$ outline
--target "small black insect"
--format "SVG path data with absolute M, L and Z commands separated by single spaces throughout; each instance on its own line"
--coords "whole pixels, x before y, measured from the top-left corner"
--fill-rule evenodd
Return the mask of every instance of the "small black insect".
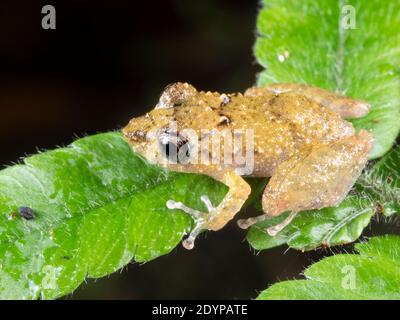
M 27 220 L 31 220 L 35 219 L 35 214 L 34 210 L 28 207 L 20 207 L 19 209 L 18 207 L 18 212 L 21 217 Z

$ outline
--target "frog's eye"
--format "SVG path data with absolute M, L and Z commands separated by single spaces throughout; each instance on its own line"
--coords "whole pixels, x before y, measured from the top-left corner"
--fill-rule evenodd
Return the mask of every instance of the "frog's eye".
M 160 135 L 159 142 L 159 148 L 162 155 L 166 158 L 172 163 L 179 163 L 184 164 L 188 162 L 190 158 L 190 148 L 188 139 L 186 139 L 175 133 L 164 133 Z
M 189 85 L 191 84 L 178 82 L 169 85 L 166 87 L 161 96 L 159 102 L 156 107 L 156 109 L 167 109 L 179 106 L 192 96 L 196 94 L 196 90 L 193 86 Z

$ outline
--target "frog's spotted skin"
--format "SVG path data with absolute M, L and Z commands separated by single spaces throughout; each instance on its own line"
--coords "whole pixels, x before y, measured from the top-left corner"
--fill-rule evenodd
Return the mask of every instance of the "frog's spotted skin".
M 303 84 L 290 84 L 272 84 L 268 85 L 267 90 L 274 93 L 281 93 L 294 92 L 302 95 L 338 113 L 343 118 L 359 118 L 367 115 L 370 107 L 368 103 L 363 101 L 352 99 L 348 97 L 336 94 L 323 89 Z M 250 96 L 261 95 L 265 95 L 265 88 L 252 87 L 247 90 L 245 94 Z
M 221 94 L 214 92 L 199 92 L 192 86 L 186 83 L 176 83 L 166 88 L 154 110 L 141 117 L 135 118 L 123 129 L 124 135 L 135 150 L 150 161 L 177 171 L 207 174 L 229 186 L 229 191 L 223 201 L 215 208 L 208 206 L 210 213 L 200 213 L 175 202 L 168 202 L 171 208 L 184 210 L 193 216 L 197 223 L 187 242 L 187 247 L 191 248 L 195 237 L 201 230 L 217 230 L 223 227 L 240 209 L 250 193 L 250 188 L 237 172 L 235 163 L 224 165 L 224 153 L 221 147 L 220 165 L 212 161 L 197 163 L 171 163 L 163 159 L 157 130 L 163 132 L 163 139 L 180 132 L 184 129 L 193 129 L 197 134 L 199 156 L 204 153 L 212 155 L 208 144 L 200 143 L 206 138 L 200 130 L 208 129 L 229 130 L 233 134 L 240 129 L 242 133 L 247 129 L 254 130 L 254 169 L 251 176 L 271 178 L 264 192 L 262 204 L 265 215 L 239 221 L 239 226 L 245 228 L 270 216 L 276 216 L 287 211 L 293 212 L 284 223 L 268 230 L 271 235 L 275 234 L 291 221 L 298 211 L 310 209 L 316 209 L 339 204 L 348 192 L 364 168 L 372 142 L 372 136 L 363 130 L 356 134 L 351 123 L 345 121 L 342 117 L 359 117 L 367 114 L 369 107 L 368 103 L 346 97 L 321 89 L 304 85 L 290 84 L 276 84 L 259 88 L 249 88 L 245 93 Z M 183 137 L 180 144 L 193 143 L 189 137 Z M 171 123 L 177 127 L 172 130 Z

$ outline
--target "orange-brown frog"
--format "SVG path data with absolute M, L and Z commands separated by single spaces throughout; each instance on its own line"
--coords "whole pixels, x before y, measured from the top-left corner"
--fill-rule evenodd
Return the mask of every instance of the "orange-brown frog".
M 241 176 L 271 177 L 262 197 L 264 215 L 238 221 L 240 228 L 247 228 L 257 222 L 290 211 L 288 217 L 281 223 L 266 230 L 272 237 L 289 224 L 299 211 L 338 205 L 350 190 L 366 164 L 373 137 L 365 130 L 356 133 L 351 123 L 342 119 L 366 116 L 369 109 L 368 103 L 318 88 L 300 84 L 272 84 L 267 86 L 249 88 L 245 93 L 221 94 L 214 92 L 199 92 L 192 85 L 185 83 L 175 83 L 166 88 L 154 110 L 141 117 L 133 118 L 123 130 L 124 135 L 135 151 L 150 161 L 175 171 L 206 174 L 228 186 L 229 190 L 222 202 L 215 208 L 206 195 L 200 197 L 210 212 L 200 212 L 172 199 L 165 204 L 169 209 L 180 209 L 192 215 L 196 223 L 188 238 L 182 244 L 189 249 L 193 247 L 196 236 L 203 230 L 219 230 L 234 217 L 250 194 L 250 187 Z M 216 143 L 215 136 L 227 138 L 220 144 Z

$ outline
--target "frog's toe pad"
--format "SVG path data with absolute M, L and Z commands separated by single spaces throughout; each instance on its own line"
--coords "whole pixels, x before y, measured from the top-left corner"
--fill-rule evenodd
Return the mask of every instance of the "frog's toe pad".
M 237 223 L 239 227 L 239 228 L 244 229 L 248 229 L 251 225 L 252 222 L 247 219 L 239 219 L 237 222 Z
M 189 236 L 189 237 L 183 240 L 182 243 L 183 247 L 188 250 L 192 250 L 194 247 L 195 237 Z

